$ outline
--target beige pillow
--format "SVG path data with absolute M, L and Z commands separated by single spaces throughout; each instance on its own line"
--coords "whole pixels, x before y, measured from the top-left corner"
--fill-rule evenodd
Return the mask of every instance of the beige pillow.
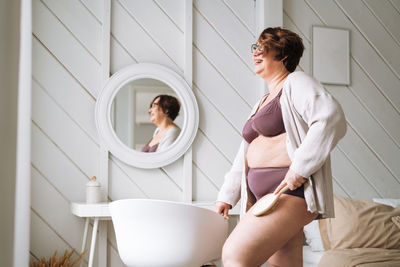
M 400 249 L 400 229 L 391 221 L 391 217 L 400 215 L 400 205 L 396 208 L 369 201 L 352 199 L 334 195 L 335 218 L 324 219 L 319 221 L 320 230 L 323 244 L 326 250 L 333 249 L 362 248 L 373 248 Z
M 400 216 L 395 216 L 391 218 L 394 224 L 400 229 Z

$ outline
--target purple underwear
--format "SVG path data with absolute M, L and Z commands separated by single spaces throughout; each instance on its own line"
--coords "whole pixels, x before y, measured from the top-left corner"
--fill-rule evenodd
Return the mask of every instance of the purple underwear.
M 253 193 L 257 200 L 269 193 L 273 193 L 274 191 L 282 181 L 289 169 L 289 167 L 265 167 L 263 168 L 249 168 L 248 177 L 248 183 L 250 191 Z M 304 187 L 303 185 L 298 188 L 294 190 L 289 190 L 284 193 L 285 194 L 291 195 L 299 197 L 304 198 Z

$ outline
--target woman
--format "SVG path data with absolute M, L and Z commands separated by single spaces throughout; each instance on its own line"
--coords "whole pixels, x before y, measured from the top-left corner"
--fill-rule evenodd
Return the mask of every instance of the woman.
M 154 98 L 150 104 L 149 113 L 151 121 L 157 126 L 152 139 L 142 148 L 141 152 L 156 152 L 163 151 L 173 143 L 179 135 L 181 129 L 173 122 L 179 113 L 180 107 L 179 101 L 175 97 L 168 95 L 159 95 Z
M 225 267 L 236 266 L 259 266 L 268 260 L 269 266 L 302 266 L 302 234 L 303 226 L 318 218 L 334 217 L 332 180 L 329 153 L 346 133 L 346 122 L 342 109 L 335 99 L 316 80 L 302 72 L 294 72 L 303 53 L 304 48 L 301 38 L 295 33 L 278 27 L 265 29 L 261 34 L 256 45 L 252 45 L 252 49 L 255 73 L 264 79 L 268 86 L 270 93 L 264 96 L 254 108 L 243 129 L 243 140 L 232 167 L 226 175 L 215 205 L 217 212 L 227 218 L 228 212 L 241 198 L 242 210 L 241 220 L 226 241 L 223 249 L 222 258 Z M 256 217 L 251 213 L 251 206 L 260 198 L 269 193 L 276 193 L 287 184 L 290 190 L 281 195 L 279 205 L 268 215 Z

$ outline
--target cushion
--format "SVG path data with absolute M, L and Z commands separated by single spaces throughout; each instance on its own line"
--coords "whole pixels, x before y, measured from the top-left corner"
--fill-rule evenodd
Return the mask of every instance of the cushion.
M 319 227 L 318 220 L 313 220 L 312 222 L 305 226 L 304 227 L 303 231 L 305 236 L 306 242 L 310 247 L 312 252 L 321 251 L 325 251 L 324 246 L 323 246 L 320 232 Z
M 400 229 L 400 216 L 395 216 L 391 218 L 394 224 Z
M 395 225 L 391 219 L 392 217 L 400 215 L 400 206 L 395 208 L 385 205 L 364 200 L 359 200 L 347 198 L 336 195 L 334 196 L 335 218 L 319 220 L 320 229 L 323 245 L 326 250 L 331 249 L 364 248 L 400 249 L 400 229 Z
M 400 250 L 389 249 L 373 248 L 354 248 L 352 249 L 337 249 L 326 251 L 319 262 L 318 266 L 322 267 L 334 267 L 343 266 L 350 267 L 348 266 L 367 267 L 400 267 Z

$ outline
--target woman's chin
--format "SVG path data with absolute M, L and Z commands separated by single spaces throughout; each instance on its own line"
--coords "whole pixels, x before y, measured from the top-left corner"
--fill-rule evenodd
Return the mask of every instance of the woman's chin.
M 256 66 L 258 65 L 254 66 L 254 71 L 257 75 L 261 75 L 262 73 L 264 68 L 261 66 Z

